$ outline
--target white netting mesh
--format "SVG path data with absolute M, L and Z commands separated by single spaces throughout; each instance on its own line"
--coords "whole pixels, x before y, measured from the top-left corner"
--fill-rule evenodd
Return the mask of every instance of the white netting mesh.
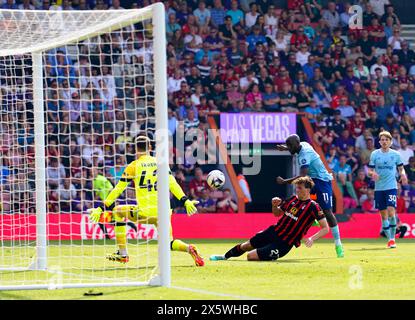
M 1 207 L 0 226 L 0 286 L 74 284 L 124 282 L 148 282 L 157 270 L 157 246 L 149 241 L 156 238 L 154 226 L 129 224 L 128 229 L 130 263 L 126 266 L 107 261 L 104 255 L 116 251 L 113 224 L 92 225 L 85 211 L 100 204 L 108 191 L 108 182 L 114 187 L 128 163 L 135 159 L 134 138 L 139 134 L 145 134 L 154 141 L 155 120 L 154 109 L 153 43 L 151 9 L 126 11 L 60 12 L 15 11 L 0 10 L 0 101 L 1 105 L 0 124 Z M 32 65 L 31 51 L 42 49 L 44 100 L 46 185 L 48 246 L 48 271 L 26 271 L 36 260 L 36 189 L 34 111 Z M 131 204 L 136 203 L 134 190 L 131 186 L 116 203 Z

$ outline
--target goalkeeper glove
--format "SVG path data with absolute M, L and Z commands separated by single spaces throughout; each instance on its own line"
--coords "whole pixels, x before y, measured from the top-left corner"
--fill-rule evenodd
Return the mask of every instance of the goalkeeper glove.
M 89 213 L 89 217 L 92 222 L 94 223 L 98 223 L 100 221 L 101 215 L 103 211 L 101 207 L 97 207 L 99 208 L 88 209 L 87 212 Z
M 187 197 L 183 197 L 181 200 L 182 203 L 186 210 L 188 216 L 190 216 L 196 213 L 197 211 L 196 205 L 200 202 L 199 201 L 191 200 L 190 201 Z

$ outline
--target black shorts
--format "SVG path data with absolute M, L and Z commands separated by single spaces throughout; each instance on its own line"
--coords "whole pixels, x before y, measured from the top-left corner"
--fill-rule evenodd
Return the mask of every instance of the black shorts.
M 286 255 L 290 251 L 293 246 L 282 240 L 277 236 L 275 230 L 275 226 L 271 226 L 268 228 L 258 233 L 253 237 L 250 240 L 251 245 L 256 249 L 259 259 L 265 261 L 276 260 Z

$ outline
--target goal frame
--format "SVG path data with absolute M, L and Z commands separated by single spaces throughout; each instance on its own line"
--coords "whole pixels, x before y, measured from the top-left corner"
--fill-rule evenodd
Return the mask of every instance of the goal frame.
M 110 287 L 119 286 L 131 287 L 138 286 L 158 286 L 171 287 L 170 223 L 169 176 L 169 148 L 167 106 L 166 47 L 165 24 L 165 6 L 161 3 L 156 3 L 141 9 L 123 10 L 124 15 L 119 18 L 112 20 L 110 25 L 105 22 L 98 23 L 92 30 L 86 30 L 71 37 L 66 37 L 44 45 L 34 44 L 30 47 L 14 50 L 6 49 L 0 51 L 0 56 L 27 54 L 32 54 L 34 122 L 36 182 L 35 180 L 36 200 L 36 255 L 34 261 L 26 268 L 0 268 L 0 271 L 14 271 L 31 270 L 48 272 L 47 240 L 47 218 L 46 179 L 44 113 L 43 63 L 42 55 L 45 51 L 88 38 L 104 34 L 142 21 L 142 16 L 152 18 L 153 32 L 153 54 L 155 109 L 156 135 L 155 133 L 157 170 L 158 202 L 158 274 L 148 281 L 80 283 L 63 283 L 56 286 L 51 284 L 17 285 L 0 285 L 0 291 L 13 290 L 61 289 L 70 288 Z M 84 14 L 98 12 L 94 11 L 84 11 Z M 5 11 L 22 11 L 20 10 L 1 10 Z

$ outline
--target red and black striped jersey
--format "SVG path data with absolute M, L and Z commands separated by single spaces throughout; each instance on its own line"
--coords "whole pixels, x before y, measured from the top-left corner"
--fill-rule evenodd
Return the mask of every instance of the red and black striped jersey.
M 275 226 L 275 230 L 278 237 L 290 245 L 300 246 L 301 240 L 305 235 L 313 223 L 315 219 L 320 220 L 326 217 L 319 205 L 314 201 L 310 199 L 303 201 L 298 199 L 296 195 L 282 201 L 279 208 L 284 211 L 284 213 Z

